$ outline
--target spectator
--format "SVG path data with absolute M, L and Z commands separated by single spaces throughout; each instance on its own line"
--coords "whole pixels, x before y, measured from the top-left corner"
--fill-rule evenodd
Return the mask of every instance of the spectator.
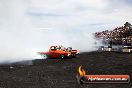
M 110 40 L 111 39 L 114 44 L 119 45 L 123 44 L 124 42 L 124 41 L 132 43 L 132 29 L 131 31 L 132 27 L 131 29 L 131 24 L 127 22 L 123 25 L 125 26 L 117 27 L 115 29 L 111 30 L 112 31 L 106 30 L 101 32 L 97 32 L 95 33 L 95 37 L 102 40 L 104 42 L 108 44 L 108 43 Z

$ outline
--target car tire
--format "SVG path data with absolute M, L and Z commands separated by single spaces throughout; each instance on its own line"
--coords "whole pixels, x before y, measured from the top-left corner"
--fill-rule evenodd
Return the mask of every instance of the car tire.
M 65 56 L 62 54 L 60 55 L 60 59 L 64 59 Z

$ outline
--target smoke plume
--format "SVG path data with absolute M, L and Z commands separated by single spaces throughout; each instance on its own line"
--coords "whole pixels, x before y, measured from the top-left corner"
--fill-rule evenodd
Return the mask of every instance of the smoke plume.
M 90 51 L 96 50 L 95 46 L 96 42 L 92 34 L 84 31 L 76 32 L 76 30 L 68 29 L 70 30 L 62 29 L 44 29 L 34 28 L 30 19 L 31 19 L 29 15 L 27 15 L 27 2 L 26 4 L 24 0 L 12 0 L 12 2 L 8 2 L 8 0 L 1 0 L 0 7 L 0 62 L 11 62 L 25 60 L 29 60 L 36 59 L 36 52 L 49 50 L 48 49 L 50 45 L 63 45 L 67 47 L 70 46 L 81 51 L 81 52 Z

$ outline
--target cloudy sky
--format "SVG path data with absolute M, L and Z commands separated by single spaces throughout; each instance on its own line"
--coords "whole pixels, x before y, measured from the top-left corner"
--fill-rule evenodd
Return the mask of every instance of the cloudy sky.
M 28 3 L 28 8 L 27 13 L 30 17 L 31 15 L 32 24 L 36 27 L 50 29 L 66 29 L 85 30 L 89 30 L 89 32 L 93 32 L 95 31 L 107 29 L 107 26 L 109 30 L 110 29 L 116 26 L 120 26 L 124 24 L 126 21 L 131 22 L 132 22 L 132 1 L 130 0 L 30 0 Z
M 110 29 L 112 28 L 110 27 L 120 26 L 124 24 L 127 21 L 131 23 L 132 21 L 132 1 L 130 0 L 10 0 L 10 2 L 7 0 L 0 0 L 0 19 L 1 17 L 0 25 L 3 26 L 7 24 L 7 20 L 10 25 L 16 18 L 18 19 L 16 20 L 27 19 L 31 24 L 33 28 L 46 29 L 69 29 L 81 31 L 84 30 L 84 31 L 88 30 L 90 32 L 94 32 L 99 30 Z M 19 14 L 23 14 L 23 18 L 22 15 Z
M 0 53 L 0 62 L 3 61 L 7 61 L 11 60 L 10 57 L 14 60 L 23 59 L 28 57 L 32 58 L 36 52 L 41 51 L 48 50 L 49 45 L 57 45 L 72 46 L 72 47 L 81 51 L 89 51 L 94 50 L 95 46 L 95 41 L 96 41 L 91 34 L 97 31 L 110 30 L 118 26 L 122 26 L 126 21 L 132 23 L 132 0 L 0 0 Z

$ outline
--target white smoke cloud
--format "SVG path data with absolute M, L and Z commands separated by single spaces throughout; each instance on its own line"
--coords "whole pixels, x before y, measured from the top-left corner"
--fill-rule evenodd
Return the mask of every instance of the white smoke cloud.
M 5 61 L 11 62 L 15 61 L 33 59 L 36 54 L 36 52 L 41 51 L 46 51 L 50 45 L 63 45 L 67 47 L 71 45 L 74 49 L 78 49 L 83 52 L 86 51 L 91 51 L 96 49 L 95 46 L 95 41 L 97 41 L 93 38 L 92 33 L 93 32 L 100 30 L 104 30 L 107 26 L 109 29 L 112 24 L 120 24 L 126 22 L 124 21 L 128 21 L 132 22 L 131 19 L 131 7 L 126 4 L 128 3 L 123 0 L 120 1 L 122 2 L 117 4 L 120 8 L 116 7 L 115 0 L 110 1 L 112 0 L 93 0 L 94 1 L 86 0 L 62 0 L 64 1 L 56 0 L 9 0 L 0 0 L 0 62 L 7 62 Z M 123 8 L 121 8 L 121 5 L 123 5 Z M 110 24 L 110 26 L 107 25 Z
M 40 51 L 44 51 L 49 49 L 47 48 L 51 45 L 61 45 L 70 46 L 74 46 L 74 48 L 81 49 L 83 50 L 82 46 L 90 45 L 88 44 L 93 41 L 90 40 L 89 42 L 86 40 L 88 42 L 86 43 L 82 43 L 80 46 L 79 43 L 84 42 L 83 37 L 86 39 L 87 36 L 88 35 L 83 35 L 83 33 L 78 34 L 71 33 L 66 30 L 54 29 L 47 28 L 49 29 L 34 28 L 34 26 L 32 26 L 31 21 L 29 15 L 27 15 L 27 3 L 23 0 L 12 0 L 12 2 L 11 3 L 6 0 L 1 0 L 0 7 L 1 7 L 0 12 L 0 42 L 1 40 L 0 47 L 0 62 L 11 62 L 23 60 L 33 59 L 37 52 Z M 87 37 L 91 38 L 91 36 L 89 36 Z M 86 48 L 85 50 L 87 50 Z
M 34 47 L 37 41 L 35 41 L 36 39 L 40 37 L 36 36 L 39 35 L 39 32 L 35 31 L 31 26 L 29 18 L 26 14 L 26 7 L 27 7 L 25 2 L 23 1 L 25 0 L 13 0 L 10 2 L 7 0 L 1 0 L 0 3 L 1 3 L 0 8 L 0 41 L 1 41 L 0 46 L 0 62 L 4 62 L 7 61 L 11 62 L 15 61 L 31 59 L 31 57 L 35 51 L 34 52 Z

